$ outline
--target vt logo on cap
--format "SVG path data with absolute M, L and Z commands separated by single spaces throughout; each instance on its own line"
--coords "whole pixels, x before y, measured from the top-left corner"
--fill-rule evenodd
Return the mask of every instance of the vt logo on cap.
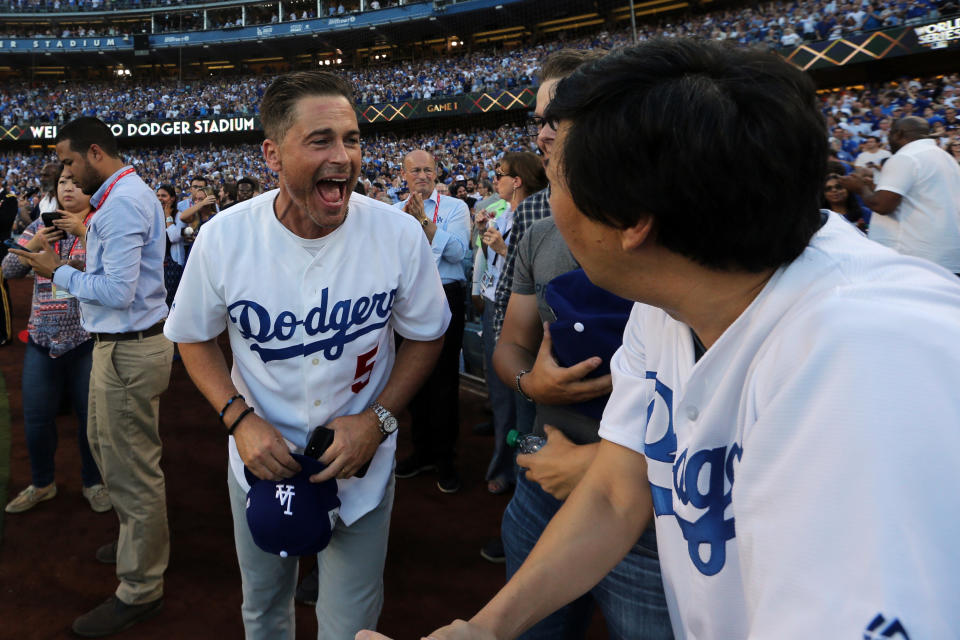
M 253 475 L 248 469 L 244 469 L 246 479 L 251 488 L 247 493 L 246 514 L 248 524 L 253 540 L 262 550 L 285 557 L 314 554 L 324 549 L 330 541 L 341 503 L 337 495 L 338 487 L 335 478 L 321 483 L 310 483 L 309 477 L 323 470 L 325 466 L 317 460 L 298 454 L 292 454 L 302 468 L 296 476 L 278 481 L 262 480 Z

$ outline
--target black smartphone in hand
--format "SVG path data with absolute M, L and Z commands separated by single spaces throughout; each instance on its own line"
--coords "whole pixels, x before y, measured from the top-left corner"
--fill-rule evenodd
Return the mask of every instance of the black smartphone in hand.
M 334 431 L 323 426 L 319 426 L 314 429 L 311 435 L 304 451 L 304 455 L 312 458 L 319 459 L 333 442 L 335 433 Z M 369 467 L 370 461 L 368 461 L 353 476 L 363 478 Z
M 64 214 L 54 211 L 56 212 L 46 212 L 41 214 L 44 226 L 49 228 L 54 226 L 54 221 L 62 218 Z

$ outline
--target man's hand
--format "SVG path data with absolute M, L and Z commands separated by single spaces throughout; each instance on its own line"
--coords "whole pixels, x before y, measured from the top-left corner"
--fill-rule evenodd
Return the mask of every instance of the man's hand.
M 422 197 L 418 192 L 412 192 L 406 204 L 404 205 L 403 210 L 410 215 L 415 218 L 418 222 L 423 220 L 425 216 Z
M 334 441 L 320 459 L 327 467 L 322 472 L 310 477 L 311 482 L 321 482 L 333 478 L 345 479 L 354 476 L 359 469 L 372 458 L 381 442 L 382 436 L 376 414 L 369 409 L 357 414 L 335 418 L 326 427 L 334 431 Z
M 491 632 L 481 628 L 474 623 L 458 619 L 448 625 L 436 630 L 427 636 L 425 640 L 497 640 L 496 636 Z
M 292 456 L 282 435 L 275 427 L 252 412 L 242 420 L 234 432 L 234 437 L 240 457 L 249 470 L 258 478 L 275 481 L 291 477 L 300 471 L 301 467 Z
M 558 500 L 565 500 L 580 481 L 593 459 L 598 448 L 594 445 L 577 445 L 572 442 L 559 430 L 549 425 L 544 425 L 548 442 L 536 453 L 518 455 L 516 460 L 519 467 L 526 469 L 526 478 L 538 484 L 548 493 Z
M 495 635 L 468 622 L 461 620 L 456 620 L 449 625 L 439 629 L 426 636 L 421 640 L 497 640 Z M 387 636 L 374 631 L 364 630 L 355 634 L 355 640 L 393 640 Z
M 10 249 L 9 252 L 17 256 L 23 264 L 31 267 L 37 275 L 47 278 L 51 278 L 54 270 L 59 266 L 64 263 L 54 249 L 51 241 L 47 240 L 49 231 L 45 229 L 40 232 L 28 243 L 28 247 L 32 244 L 35 239 L 39 237 L 40 250 L 34 253 L 27 251 L 16 249 Z M 59 230 L 53 229 L 53 233 L 62 234 Z
M 552 343 L 548 323 L 544 323 L 544 333 L 533 369 L 521 378 L 521 385 L 525 393 L 539 403 L 559 405 L 570 404 L 590 400 L 608 393 L 612 390 L 612 379 L 610 374 L 584 381 L 585 376 L 598 367 L 602 361 L 599 357 L 592 357 L 566 368 L 560 366 L 552 355 Z
M 849 174 L 844 176 L 838 176 L 837 179 L 841 186 L 851 192 L 857 194 L 861 194 L 867 185 L 866 182 L 862 176 L 855 174 Z

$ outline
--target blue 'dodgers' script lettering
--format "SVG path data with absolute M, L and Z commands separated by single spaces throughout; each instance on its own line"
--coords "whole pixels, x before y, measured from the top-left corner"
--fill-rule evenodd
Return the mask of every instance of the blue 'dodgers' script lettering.
M 265 362 L 288 359 L 299 356 L 306 356 L 319 352 L 328 360 L 337 360 L 343 353 L 345 345 L 368 333 L 378 330 L 387 324 L 396 295 L 396 289 L 367 296 L 330 302 L 328 288 L 323 288 L 320 305 L 311 309 L 302 320 L 290 311 L 281 311 L 274 320 L 268 310 L 256 302 L 248 300 L 239 300 L 228 306 L 228 317 L 237 327 L 242 338 L 256 342 L 249 347 Z M 305 334 L 310 337 L 325 334 L 323 338 L 313 342 L 303 342 L 285 347 L 267 348 L 262 344 L 275 340 L 282 342 L 292 340 L 299 326 L 303 327 Z
M 677 455 L 677 438 L 673 420 L 673 391 L 657 378 L 656 372 L 647 371 L 645 378 L 654 382 L 654 394 L 646 411 L 647 433 L 663 433 L 657 441 L 645 443 L 645 453 L 649 464 L 662 463 L 672 465 L 673 487 L 650 484 L 656 516 L 674 516 L 688 545 L 689 557 L 698 571 L 707 576 L 717 575 L 726 563 L 726 542 L 735 537 L 735 518 L 725 518 L 725 510 L 731 504 L 736 462 L 741 459 L 743 451 L 738 443 L 692 452 L 686 449 Z M 702 512 L 696 520 L 687 520 L 676 512 L 673 506 L 674 496 L 684 506 L 689 505 Z M 666 424 L 652 424 L 659 420 Z

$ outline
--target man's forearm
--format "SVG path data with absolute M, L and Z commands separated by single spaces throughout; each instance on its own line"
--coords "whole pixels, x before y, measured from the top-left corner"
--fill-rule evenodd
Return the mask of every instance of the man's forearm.
M 197 343 L 177 343 L 185 367 L 193 382 L 215 411 L 219 412 L 227 402 L 238 391 L 232 381 L 224 355 L 216 340 Z M 244 403 L 236 400 L 228 409 L 222 421 L 227 425 L 244 410 Z
M 493 632 L 497 638 L 513 638 L 549 614 L 587 591 L 604 577 L 627 553 L 645 528 L 653 511 L 643 454 L 603 441 L 588 472 L 546 528 L 530 555 L 507 585 L 472 619 L 471 623 Z
M 516 376 L 521 370 L 531 370 L 536 360 L 536 354 L 531 352 L 516 344 L 501 340 L 496 346 L 493 357 L 493 363 L 495 371 L 503 383 L 515 390 Z
M 443 337 L 430 341 L 417 341 L 405 339 L 398 350 L 396 360 L 387 382 L 377 401 L 386 408 L 395 414 L 404 409 L 433 370 L 441 352 L 443 343 Z

